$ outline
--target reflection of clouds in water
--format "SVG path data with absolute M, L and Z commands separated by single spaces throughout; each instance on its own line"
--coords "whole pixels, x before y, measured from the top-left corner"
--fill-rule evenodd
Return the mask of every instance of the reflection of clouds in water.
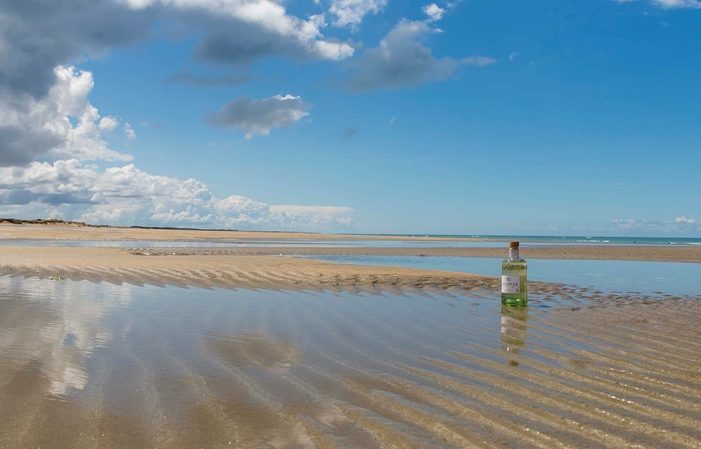
M 56 395 L 67 395 L 70 387 L 81 390 L 85 387 L 88 377 L 84 364 L 96 348 L 107 346 L 116 337 L 105 323 L 105 318 L 113 309 L 124 309 L 130 302 L 134 286 L 124 285 L 117 288 L 85 282 L 57 281 L 1 277 L 0 282 L 0 302 L 7 322 L 0 317 L 0 354 L 3 358 L 4 368 L 11 366 L 21 369 L 33 361 L 40 362 L 41 372 L 50 382 L 49 393 Z

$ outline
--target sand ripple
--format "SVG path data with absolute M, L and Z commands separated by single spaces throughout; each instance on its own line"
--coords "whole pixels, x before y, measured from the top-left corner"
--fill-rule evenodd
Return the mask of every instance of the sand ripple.
M 513 447 L 540 448 L 601 447 L 683 448 L 701 447 L 701 357 L 700 298 L 606 297 L 566 285 L 536 293 L 529 309 L 500 308 L 497 293 L 487 289 L 412 293 L 325 291 L 239 291 L 117 286 L 84 282 L 59 282 L 3 277 L 0 287 L 0 447 L 96 447 L 385 448 Z M 266 270 L 232 274 L 237 280 L 279 279 Z M 217 278 L 230 272 L 217 268 L 197 272 L 197 278 Z M 163 280 L 161 271 L 146 270 L 143 275 Z M 188 270 L 173 269 L 171 276 L 188 277 Z M 125 280 L 142 272 L 119 272 Z

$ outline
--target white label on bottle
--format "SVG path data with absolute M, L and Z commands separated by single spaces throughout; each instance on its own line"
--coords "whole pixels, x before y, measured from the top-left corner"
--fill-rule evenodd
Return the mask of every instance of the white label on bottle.
M 503 293 L 520 294 L 520 276 L 512 276 L 502 275 L 502 283 L 501 292 Z

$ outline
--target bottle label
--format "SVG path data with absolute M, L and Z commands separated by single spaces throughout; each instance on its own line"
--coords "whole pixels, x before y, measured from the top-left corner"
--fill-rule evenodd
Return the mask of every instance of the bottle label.
M 502 283 L 501 292 L 503 293 L 520 294 L 520 276 L 512 276 L 502 275 Z

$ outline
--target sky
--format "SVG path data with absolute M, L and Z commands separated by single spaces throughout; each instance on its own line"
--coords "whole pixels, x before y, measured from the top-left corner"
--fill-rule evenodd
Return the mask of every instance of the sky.
M 0 217 L 55 218 L 96 224 L 397 234 L 670 235 L 701 237 L 701 0 L 402 1 L 396 0 L 0 0 Z

